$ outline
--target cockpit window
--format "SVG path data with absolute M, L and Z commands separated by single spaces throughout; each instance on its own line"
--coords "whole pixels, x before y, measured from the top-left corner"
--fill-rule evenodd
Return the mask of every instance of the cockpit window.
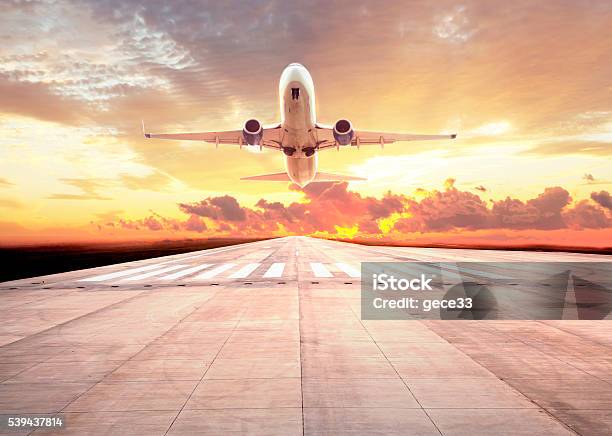
M 292 100 L 298 100 L 299 96 L 299 88 L 293 88 L 291 89 L 292 93 Z

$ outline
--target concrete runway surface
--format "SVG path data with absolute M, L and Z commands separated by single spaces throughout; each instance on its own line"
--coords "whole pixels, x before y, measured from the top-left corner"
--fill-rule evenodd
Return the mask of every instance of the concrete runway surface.
M 262 434 L 506 434 L 612 434 L 612 321 L 361 321 L 359 262 L 420 260 L 427 261 L 612 261 L 612 256 L 508 251 L 372 247 L 301 237 L 290 237 L 27 279 L 0 283 L 0 415 L 61 413 L 67 426 L 56 434 L 219 434 L 227 432 Z M 0 431 L 12 435 L 30 433 L 4 429 Z

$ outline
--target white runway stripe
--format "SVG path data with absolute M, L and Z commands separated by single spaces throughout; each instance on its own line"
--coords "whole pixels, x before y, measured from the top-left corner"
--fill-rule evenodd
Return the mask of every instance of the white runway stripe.
M 122 277 L 146 271 L 149 271 L 160 267 L 167 263 L 166 262 L 158 264 L 144 266 L 142 267 L 123 270 L 117 272 L 100 275 L 87 278 L 78 281 L 103 281 Z
M 240 278 L 245 278 L 247 277 L 262 264 L 258 263 L 250 263 L 252 264 L 248 264 L 239 270 L 230 275 L 229 278 L 233 279 Z
M 212 278 L 219 274 L 232 268 L 237 265 L 233 264 L 229 263 L 230 264 L 224 264 L 203 273 L 195 277 L 194 279 L 199 280 L 204 280 Z
M 172 280 L 180 278 L 191 274 L 199 271 L 208 267 L 212 266 L 212 264 L 202 264 L 197 266 L 185 269 L 159 278 L 159 280 Z
M 285 263 L 273 263 L 266 272 L 263 276 L 265 278 L 277 278 L 282 276 L 285 267 Z
M 357 278 L 361 277 L 360 271 L 349 265 L 345 263 L 336 263 L 335 265 L 342 271 L 352 278 Z
M 330 271 L 326 268 L 324 264 L 317 262 L 312 262 L 314 263 L 310 263 L 311 268 L 316 278 L 317 277 L 333 277 L 333 276 Z
M 187 267 L 188 265 L 175 265 L 157 270 L 156 270 L 123 279 L 123 281 L 133 281 L 140 280 L 148 278 L 168 272 Z

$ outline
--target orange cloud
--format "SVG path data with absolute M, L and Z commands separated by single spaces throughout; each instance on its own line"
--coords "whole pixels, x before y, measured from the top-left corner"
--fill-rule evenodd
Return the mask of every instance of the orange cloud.
M 227 234 L 249 236 L 274 236 L 290 234 L 302 234 L 349 239 L 372 239 L 394 241 L 428 241 L 440 239 L 444 234 L 448 245 L 470 235 L 472 243 L 504 245 L 513 244 L 513 233 L 519 241 L 529 240 L 528 234 L 535 238 L 531 243 L 557 244 L 558 231 L 575 232 L 575 244 L 581 245 L 580 231 L 600 232 L 600 245 L 612 245 L 612 213 L 595 200 L 605 201 L 610 195 L 605 191 L 594 193 L 593 200 L 584 199 L 573 204 L 568 191 L 560 187 L 550 187 L 534 198 L 524 201 L 509 197 L 498 201 L 485 201 L 475 194 L 457 189 L 453 179 L 447 179 L 444 190 L 420 191 L 420 199 L 388 192 L 380 198 L 365 196 L 348 189 L 348 183 L 315 183 L 303 188 L 291 187 L 302 193 L 301 201 L 285 204 L 261 199 L 252 207 L 242 206 L 235 197 L 227 195 L 207 198 L 197 202 L 179 204 L 180 210 L 189 216 L 186 220 L 169 219 L 155 214 L 140 220 L 119 220 L 115 225 L 130 229 L 144 229 L 152 231 L 170 231 L 180 235 L 190 232 L 205 234 Z

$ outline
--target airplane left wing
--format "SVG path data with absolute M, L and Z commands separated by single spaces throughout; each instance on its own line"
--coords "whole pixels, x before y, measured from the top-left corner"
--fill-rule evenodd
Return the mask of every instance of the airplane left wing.
M 238 145 L 240 146 L 247 145 L 244 139 L 243 130 L 220 131 L 214 132 L 175 133 L 149 133 L 145 131 L 144 121 L 142 127 L 144 136 L 147 138 L 159 139 L 182 140 L 199 141 L 217 144 L 225 144 Z M 280 124 L 273 124 L 275 125 L 263 126 L 263 137 L 260 146 L 280 150 Z
M 360 145 L 377 144 L 382 146 L 386 144 L 391 144 L 395 142 L 406 141 L 440 140 L 447 139 L 455 139 L 457 134 L 443 135 L 429 135 L 405 133 L 366 131 L 355 130 L 352 140 L 350 145 L 359 147 Z M 338 146 L 333 134 L 333 126 L 316 125 L 319 148 L 322 149 Z

